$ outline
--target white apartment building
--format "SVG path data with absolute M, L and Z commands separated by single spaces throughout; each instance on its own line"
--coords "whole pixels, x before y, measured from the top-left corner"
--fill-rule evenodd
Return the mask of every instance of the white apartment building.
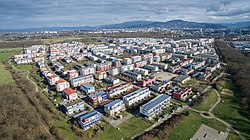
M 149 88 L 144 87 L 146 88 L 142 88 L 131 93 L 125 96 L 123 96 L 123 100 L 126 106 L 130 106 L 134 104 L 139 102 L 139 101 L 143 100 L 148 97 L 150 96 L 150 92 Z

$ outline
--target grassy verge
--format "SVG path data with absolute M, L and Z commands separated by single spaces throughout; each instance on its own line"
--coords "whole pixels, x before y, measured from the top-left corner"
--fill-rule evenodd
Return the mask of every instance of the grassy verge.
M 197 113 L 190 111 L 190 115 L 184 119 L 181 123 L 177 124 L 171 131 L 170 129 L 170 134 L 168 138 L 168 140 L 187 140 L 191 138 L 196 132 L 202 124 L 204 124 L 217 130 L 221 131 L 225 131 L 226 127 L 225 125 L 221 123 L 214 119 L 206 119 L 202 117 Z
M 9 49 L 5 48 L 7 49 L 0 49 L 0 85 L 5 84 L 13 83 L 14 81 L 12 77 L 8 71 L 6 69 L 5 71 L 5 66 L 1 63 L 4 61 L 5 61 L 11 57 L 15 54 L 19 52 L 22 49 L 18 48 L 13 48 L 15 49 L 9 48 L 11 49 L 7 48 Z
M 208 111 L 211 106 L 217 101 L 217 97 L 215 92 L 212 90 L 210 90 L 206 93 L 204 94 L 208 94 L 203 96 L 207 96 L 201 103 L 193 106 L 191 107 L 197 110 L 206 111 Z
M 14 83 L 14 81 L 10 73 L 6 70 L 5 71 L 5 67 L 1 62 L 0 64 L 0 85 L 12 83 Z
M 223 78 L 217 85 L 218 89 L 220 89 L 220 94 L 223 89 L 233 90 L 233 94 L 231 95 L 221 94 L 222 102 L 217 105 L 213 112 L 216 116 L 222 119 L 231 124 L 247 138 L 245 139 L 250 139 L 250 120 L 246 118 L 242 112 L 241 111 L 241 105 L 240 107 L 241 100 L 239 96 L 239 94 L 235 88 L 233 87 L 231 79 L 227 78 Z
M 150 127 L 150 124 L 146 122 L 139 117 L 133 117 L 128 120 L 117 126 L 119 129 L 118 131 L 118 129 L 111 126 L 107 129 L 100 135 L 97 137 L 93 139 L 97 140 L 99 139 L 106 140 L 111 140 L 124 139 L 128 139 L 135 135 L 136 134 L 144 130 L 149 127 Z
M 16 68 L 20 70 L 31 71 L 33 66 L 30 64 L 22 64 L 20 65 L 15 65 Z

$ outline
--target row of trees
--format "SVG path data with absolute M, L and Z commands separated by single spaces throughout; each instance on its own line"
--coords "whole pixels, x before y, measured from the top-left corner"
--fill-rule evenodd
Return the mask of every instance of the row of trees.
M 32 45 L 36 45 L 43 44 L 42 41 L 36 40 L 23 40 L 21 41 L 1 41 L 0 44 L 0 48 L 19 48 L 30 47 Z
M 37 92 L 31 82 L 26 78 L 26 74 L 15 70 L 9 62 L 5 62 L 6 69 L 8 69 L 11 74 L 16 82 L 10 85 L 4 85 L 0 86 L 0 101 L 1 99 L 0 108 L 1 116 L 0 123 L 0 129 L 4 131 L 0 131 L 0 137 L 4 139 L 21 139 L 19 140 L 26 139 L 64 139 L 53 124 L 53 120 L 58 119 L 59 114 L 41 95 L 41 93 Z
M 221 60 L 222 60 L 227 64 L 226 67 L 226 72 L 232 75 L 232 80 L 234 85 L 237 89 L 239 92 L 241 99 L 242 102 L 241 102 L 244 113 L 250 118 L 250 81 L 249 83 L 250 75 L 250 62 L 249 58 L 248 58 L 241 53 L 236 50 L 228 45 L 224 42 L 220 40 L 217 40 L 215 43 L 216 49 L 219 55 Z
M 137 137 L 134 139 L 141 140 L 151 140 L 155 137 L 158 137 L 160 139 L 165 139 L 169 136 L 170 132 L 171 128 L 172 129 L 178 124 L 187 116 L 189 115 L 189 113 L 187 110 L 185 113 L 177 114 L 179 115 L 174 115 L 169 119 L 165 121 L 158 126 L 151 130 L 138 137 Z

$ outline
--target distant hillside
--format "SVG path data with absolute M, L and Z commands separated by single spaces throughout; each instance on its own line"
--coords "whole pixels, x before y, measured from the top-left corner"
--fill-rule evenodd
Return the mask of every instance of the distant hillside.
M 96 26 L 89 26 L 69 27 L 47 27 L 37 28 L 17 29 L 0 29 L 0 32 L 31 32 L 50 31 L 60 31 L 79 30 L 91 30 L 110 29 L 115 29 L 134 28 L 149 28 L 151 27 L 160 28 L 206 28 L 216 29 L 223 28 L 236 28 L 249 27 L 250 25 L 250 21 L 248 22 L 227 23 L 216 24 L 210 23 L 206 23 L 192 22 L 180 20 L 173 20 L 165 22 L 161 22 L 145 21 L 139 20 L 141 21 L 134 21 L 126 22 L 115 24 L 106 25 Z
M 229 23 L 221 23 L 221 25 L 222 25 L 233 28 L 249 28 L 250 26 L 250 21 L 245 21 L 247 22 L 243 22 Z

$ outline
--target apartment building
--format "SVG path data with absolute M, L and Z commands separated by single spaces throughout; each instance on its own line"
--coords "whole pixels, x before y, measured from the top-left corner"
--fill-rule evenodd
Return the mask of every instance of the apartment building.
M 143 76 L 139 73 L 131 71 L 127 71 L 122 74 L 125 76 L 131 78 L 135 80 L 140 80 L 142 77 Z
M 61 79 L 57 81 L 56 82 L 56 91 L 59 92 L 63 91 L 65 88 L 69 88 L 70 87 L 69 82 L 65 81 L 67 80 Z
M 69 100 L 59 103 L 61 104 L 61 108 L 62 112 L 68 115 L 70 115 L 74 114 L 78 112 L 84 111 L 85 108 L 84 101 L 78 98 L 74 100 Z
M 133 87 L 132 83 L 128 82 L 129 83 L 125 83 L 123 84 L 110 87 L 107 87 L 106 91 L 107 91 L 109 97 L 113 98 L 113 97 L 121 95 L 122 93 L 126 93 L 125 92 L 133 89 Z
M 83 76 L 79 76 L 70 80 L 70 82 L 73 87 L 77 87 L 81 85 L 86 83 L 90 83 L 94 82 L 94 78 L 93 75 L 87 75 Z
M 96 70 L 96 68 L 94 67 L 89 66 L 91 67 L 84 67 L 80 69 L 80 75 L 85 76 L 86 75 L 95 74 Z
M 77 93 L 76 91 L 69 87 L 70 88 L 65 88 L 62 93 L 62 96 L 69 100 L 74 100 L 78 98 Z
M 99 91 L 101 92 L 97 92 L 88 96 L 89 102 L 94 105 L 96 105 L 108 99 L 107 93 L 103 91 Z
M 88 113 L 83 114 L 80 116 L 76 118 L 78 118 L 77 121 L 78 119 L 78 124 L 85 130 L 89 129 L 90 127 L 100 122 L 101 118 L 101 117 L 98 113 L 98 112 L 94 110 L 95 111 L 92 111 Z
M 51 75 L 47 76 L 46 75 L 46 80 L 49 85 L 55 85 L 56 83 L 56 81 L 60 80 L 60 77 L 58 75 L 54 74 Z
M 95 91 L 95 87 L 93 85 L 89 84 L 84 84 L 80 86 L 80 89 L 85 92 L 89 94 L 96 92 Z
M 146 115 L 146 118 L 150 120 L 151 119 L 158 115 L 160 115 L 160 113 L 170 105 L 171 101 L 171 97 L 165 94 L 162 94 L 158 96 L 145 104 L 141 106 L 140 107 L 140 113 L 144 115 L 145 117 Z
M 109 116 L 113 116 L 117 115 L 123 111 L 126 110 L 125 105 L 123 102 L 123 100 L 118 99 L 116 100 L 115 100 L 105 105 L 104 104 L 104 108 L 105 114 L 106 112 Z
M 146 88 L 142 88 L 131 93 L 127 95 L 123 96 L 123 100 L 126 106 L 128 106 L 128 107 L 139 102 L 139 101 L 143 100 L 148 97 L 150 96 L 150 92 L 149 88 L 144 87 Z

